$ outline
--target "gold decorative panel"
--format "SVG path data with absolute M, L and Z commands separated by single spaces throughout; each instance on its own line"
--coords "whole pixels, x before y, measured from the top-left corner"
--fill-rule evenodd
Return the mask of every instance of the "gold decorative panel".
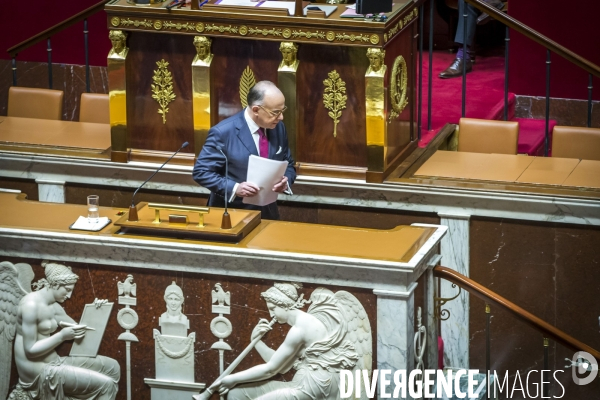
M 346 92 L 346 84 L 340 77 L 336 70 L 334 70 L 328 73 L 328 78 L 323 81 L 325 87 L 323 95 L 323 102 L 326 109 L 329 110 L 328 115 L 334 121 L 334 127 L 333 136 L 337 138 L 337 125 L 342 115 L 342 110 L 346 108 L 347 97 Z

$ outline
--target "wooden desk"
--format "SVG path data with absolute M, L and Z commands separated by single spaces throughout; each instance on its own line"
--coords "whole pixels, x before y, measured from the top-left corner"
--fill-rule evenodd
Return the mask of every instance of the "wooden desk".
M 600 161 L 590 160 L 582 160 L 575 168 L 562 185 L 566 186 L 586 187 L 595 188 L 600 188 Z
M 126 209 L 107 207 L 100 207 L 99 213 L 100 217 L 107 217 L 113 221 L 99 232 L 92 232 L 68 229 L 79 216 L 87 214 L 87 206 L 71 204 L 47 203 L 26 200 L 24 195 L 16 195 L 12 193 L 0 193 L 1 210 L 0 215 L 0 227 L 35 229 L 66 233 L 91 235 L 166 241 L 178 243 L 191 243 L 259 250 L 318 255 L 358 259 L 372 259 L 393 262 L 409 262 L 412 258 L 437 229 L 435 227 L 400 226 L 390 230 L 380 230 L 335 226 L 329 226 L 264 220 L 240 242 L 235 244 L 191 239 L 176 239 L 157 236 L 153 237 L 119 232 L 120 228 L 113 224 Z
M 489 154 L 447 151 L 437 151 L 432 157 L 423 164 L 415 174 L 415 176 L 423 176 L 479 180 L 512 182 L 516 181 L 533 161 L 534 157 L 519 156 L 500 154 Z
M 268 80 L 276 83 L 286 95 L 287 112 L 283 113 L 292 154 L 300 174 L 360 179 L 380 183 L 416 146 L 416 84 L 415 73 L 418 31 L 417 26 L 419 1 L 396 0 L 386 22 L 340 17 L 347 4 L 340 4 L 336 12 L 326 18 L 291 17 L 283 10 L 273 12 L 256 7 L 237 7 L 214 5 L 212 0 L 198 11 L 187 8 L 166 10 L 165 3 L 141 7 L 124 0 L 106 4 L 107 21 L 110 29 L 127 31 L 127 59 L 108 71 L 111 110 L 119 110 L 124 118 L 113 126 L 112 160 L 120 162 L 135 161 L 164 161 L 184 140 L 192 144 L 175 158 L 174 163 L 191 165 L 204 144 L 209 127 L 242 110 L 245 102 L 240 95 L 252 81 Z M 163 121 L 157 101 L 153 98 L 151 85 L 160 60 L 170 63 L 167 69 L 172 76 L 174 96 Z M 206 66 L 211 77 L 196 92 L 193 85 L 197 64 L 194 35 L 210 38 L 210 64 Z M 296 65 L 283 67 L 280 45 L 286 41 L 298 45 Z M 385 51 L 384 62 L 386 70 L 372 73 L 367 53 L 369 48 Z M 339 102 L 335 113 L 324 105 L 325 89 L 336 91 Z M 379 85 L 366 85 L 375 79 Z
M 516 182 L 554 185 L 562 185 L 579 163 L 579 159 L 554 158 L 536 157 L 529 166 L 517 180 Z
M 77 152 L 86 152 L 92 154 L 100 154 L 106 151 L 111 145 L 110 128 L 108 124 L 87 123 L 13 117 L 0 117 L 0 148 L 9 149 L 19 149 L 28 148 L 35 152 L 47 153 L 63 149 L 70 149 Z

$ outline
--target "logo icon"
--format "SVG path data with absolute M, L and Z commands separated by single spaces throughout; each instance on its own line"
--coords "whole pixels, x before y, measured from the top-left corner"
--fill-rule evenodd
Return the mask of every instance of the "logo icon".
M 598 375 L 598 361 L 590 354 L 583 351 L 579 351 L 574 354 L 572 360 L 566 360 L 571 361 L 572 373 L 572 377 L 575 384 L 580 385 L 586 385 L 592 382 Z M 584 375 L 584 377 L 580 376 Z

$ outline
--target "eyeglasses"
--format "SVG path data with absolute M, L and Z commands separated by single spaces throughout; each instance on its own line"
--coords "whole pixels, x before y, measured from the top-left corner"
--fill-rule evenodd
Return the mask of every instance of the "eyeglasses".
M 280 110 L 270 110 L 260 105 L 257 106 L 263 109 L 263 110 L 267 112 L 272 116 L 276 118 L 280 116 L 282 114 L 287 110 L 287 107 L 285 106 Z

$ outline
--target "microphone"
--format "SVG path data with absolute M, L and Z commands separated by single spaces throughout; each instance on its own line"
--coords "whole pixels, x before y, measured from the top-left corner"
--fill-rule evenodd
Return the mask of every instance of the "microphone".
M 225 209 L 223 214 L 222 219 L 221 229 L 231 229 L 231 221 L 230 216 L 228 212 L 228 196 L 227 192 L 228 182 L 228 158 L 222 150 L 222 146 L 218 146 L 217 148 L 221 153 L 225 159 L 225 182 L 226 180 L 224 195 L 225 193 Z
M 166 165 L 169 161 L 183 149 L 189 145 L 189 142 L 185 141 L 181 146 L 174 154 L 170 157 L 145 181 L 135 190 L 132 196 L 131 204 L 129 210 L 128 221 L 138 221 L 137 209 L 134 203 L 135 196 L 140 189 L 151 179 Z

